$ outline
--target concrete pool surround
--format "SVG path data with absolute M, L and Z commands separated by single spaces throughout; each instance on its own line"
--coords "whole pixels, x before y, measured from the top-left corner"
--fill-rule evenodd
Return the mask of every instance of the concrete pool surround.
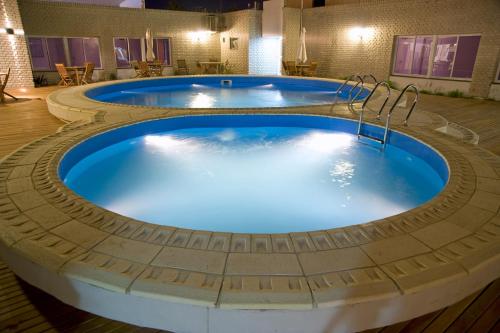
M 183 229 L 156 225 L 124 217 L 93 205 L 64 186 L 58 175 L 58 165 L 65 152 L 83 140 L 99 133 L 140 121 L 185 115 L 228 113 L 232 114 L 273 113 L 325 115 L 346 118 L 357 118 L 340 104 L 331 112 L 329 106 L 233 110 L 173 109 L 124 106 L 93 101 L 83 95 L 93 85 L 56 91 L 48 97 L 49 111 L 58 117 L 71 122 L 58 132 L 27 145 L 3 159 L 0 164 L 0 240 L 1 254 L 14 272 L 27 281 L 73 306 L 108 317 L 141 325 L 183 332 L 234 332 L 235 328 L 250 332 L 335 332 L 363 330 L 409 319 L 454 303 L 500 276 L 500 161 L 498 156 L 434 130 L 442 125 L 442 118 L 417 110 L 408 128 L 395 119 L 393 129 L 430 145 L 446 159 L 450 173 L 447 185 L 439 195 L 423 205 L 395 216 L 350 227 L 290 234 L 235 234 Z

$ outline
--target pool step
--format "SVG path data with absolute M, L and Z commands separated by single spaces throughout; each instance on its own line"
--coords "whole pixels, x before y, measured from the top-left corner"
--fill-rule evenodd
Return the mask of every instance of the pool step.
M 376 141 L 383 145 L 384 144 L 384 140 L 376 137 L 375 136 L 367 135 L 369 134 L 358 133 L 358 140 L 360 137 L 364 137 L 374 141 Z

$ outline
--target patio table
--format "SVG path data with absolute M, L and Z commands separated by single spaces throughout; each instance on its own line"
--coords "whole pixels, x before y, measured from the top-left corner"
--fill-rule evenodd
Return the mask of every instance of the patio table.
M 66 66 L 66 69 L 70 71 L 73 71 L 75 75 L 77 85 L 80 85 L 81 83 L 81 75 L 82 77 L 84 70 L 85 72 L 85 66 Z
M 220 74 L 222 68 L 223 62 L 212 61 L 209 61 L 205 62 L 199 62 L 199 63 L 203 68 L 203 72 L 206 73 L 208 72 L 208 68 L 211 66 L 216 65 L 217 67 L 217 74 Z

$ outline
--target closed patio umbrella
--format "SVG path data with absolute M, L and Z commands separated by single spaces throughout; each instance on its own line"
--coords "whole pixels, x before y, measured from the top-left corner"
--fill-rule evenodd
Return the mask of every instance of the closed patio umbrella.
M 146 60 L 152 62 L 150 61 L 154 61 L 155 57 L 153 49 L 153 39 L 152 35 L 151 30 L 149 27 L 146 31 Z
M 300 38 L 300 45 L 297 54 L 297 59 L 298 63 L 304 63 L 306 62 L 308 58 L 307 59 L 306 43 L 305 38 L 306 30 L 304 27 L 301 29 Z

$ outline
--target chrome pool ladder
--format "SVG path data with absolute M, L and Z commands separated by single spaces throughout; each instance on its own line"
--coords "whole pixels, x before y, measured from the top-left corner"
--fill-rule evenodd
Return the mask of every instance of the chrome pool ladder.
M 413 84 L 409 84 L 403 89 L 390 109 L 387 115 L 385 125 L 383 138 L 379 138 L 370 134 L 366 134 L 362 132 L 362 126 L 364 123 L 364 113 L 366 106 L 368 102 L 372 97 L 379 86 L 384 86 L 386 89 L 386 96 L 384 101 L 377 114 L 377 119 L 380 120 L 380 117 L 389 99 L 390 95 L 390 88 L 389 84 L 385 81 L 381 81 L 376 84 L 371 92 L 368 96 L 363 103 L 360 111 L 360 115 L 358 123 L 358 127 L 357 131 L 358 139 L 364 137 L 380 143 L 384 149 L 386 145 L 390 128 L 390 120 L 395 108 L 398 104 L 402 97 L 409 89 L 413 89 L 415 93 L 415 97 L 412 104 L 410 109 L 403 123 L 404 126 L 407 126 L 409 119 L 418 101 L 419 93 L 418 88 Z
M 364 84 L 363 79 L 359 74 L 352 74 L 343 82 L 335 92 L 335 97 L 330 109 L 330 111 L 332 111 L 334 106 L 336 105 L 340 94 L 341 94 L 344 87 L 348 86 L 348 84 L 351 80 L 356 79 L 356 83 L 354 86 L 350 87 L 350 89 L 348 93 L 348 108 L 351 110 L 352 105 L 364 88 Z M 353 92 L 356 87 L 360 85 L 361 83 L 361 87 L 355 95 L 353 98 L 352 94 Z

